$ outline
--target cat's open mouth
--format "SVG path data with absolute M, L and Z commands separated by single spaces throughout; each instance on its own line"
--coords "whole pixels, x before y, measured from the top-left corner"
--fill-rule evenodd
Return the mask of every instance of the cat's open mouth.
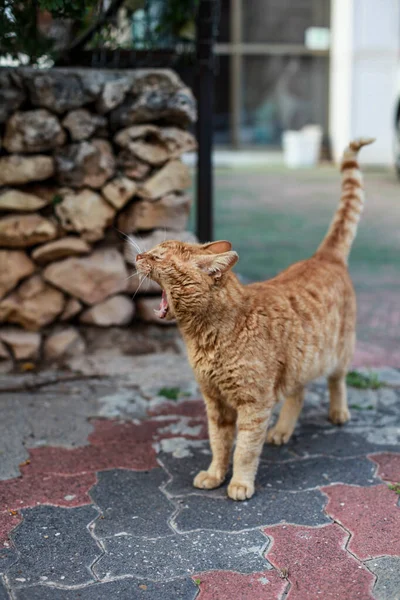
M 159 310 L 154 310 L 156 316 L 160 318 L 160 319 L 164 319 L 166 316 L 168 312 L 169 307 L 167 298 L 166 293 L 163 289 L 162 294 L 162 296 Z

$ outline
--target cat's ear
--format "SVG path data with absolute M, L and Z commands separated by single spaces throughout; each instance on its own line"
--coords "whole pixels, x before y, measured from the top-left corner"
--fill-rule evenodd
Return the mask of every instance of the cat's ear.
M 211 251 L 214 254 L 218 254 L 230 251 L 232 248 L 232 244 L 228 241 L 222 240 L 224 241 L 217 241 L 205 244 L 201 247 L 205 250 Z
M 209 274 L 215 277 L 219 277 L 230 269 L 235 265 L 238 260 L 238 254 L 234 251 L 228 251 L 223 253 L 215 255 L 205 255 L 197 257 L 196 261 L 199 268 Z

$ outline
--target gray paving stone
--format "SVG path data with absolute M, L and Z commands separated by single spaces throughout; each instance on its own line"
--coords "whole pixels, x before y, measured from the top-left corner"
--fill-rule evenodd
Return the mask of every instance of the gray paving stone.
M 20 555 L 19 560 L 8 569 L 7 576 L 12 587 L 25 587 L 32 584 L 46 582 L 46 584 L 79 585 L 91 582 L 95 579 L 90 570 L 91 565 L 102 553 L 99 547 L 88 531 L 88 526 L 98 514 L 95 508 L 91 506 L 78 507 L 70 509 L 48 506 L 42 506 L 22 511 L 23 519 L 20 525 L 12 532 L 11 537 Z
M 18 553 L 12 548 L 0 548 L 0 573 L 5 573 L 18 559 Z
M 327 429 L 322 429 L 315 425 L 309 425 L 298 428 L 296 433 L 288 443 L 287 448 L 297 455 L 302 456 L 324 455 L 329 456 L 347 458 L 361 456 L 377 451 L 392 450 L 397 446 L 393 445 L 371 443 L 366 440 L 365 434 L 352 430 L 346 430 L 338 427 L 334 427 Z
M 365 565 L 378 577 L 373 590 L 374 598 L 377 600 L 400 600 L 400 557 L 381 557 L 383 558 L 372 559 L 365 562 Z
M 156 582 L 129 578 L 117 581 L 106 583 L 99 583 L 82 588 L 71 590 L 42 586 L 39 586 L 18 590 L 16 594 L 16 600 L 143 600 L 194 600 L 198 592 L 198 588 L 194 582 L 189 578 L 176 580 L 168 582 Z M 4 599 L 0 593 L 0 600 Z
M 115 470 L 98 473 L 99 483 L 91 489 L 90 495 L 103 512 L 94 525 L 94 532 L 97 537 L 102 538 L 119 535 L 126 533 L 139 536 L 154 536 L 171 535 L 171 530 L 168 525 L 168 520 L 175 510 L 174 506 L 161 491 L 159 487 L 168 480 L 167 474 L 161 469 L 153 469 L 148 472 L 137 472 L 125 470 Z
M 365 486 L 378 483 L 374 477 L 375 465 L 365 457 L 339 459 L 328 456 L 306 458 L 278 464 L 274 464 L 261 462 L 258 471 L 257 480 L 260 495 L 263 495 L 263 489 L 269 489 L 283 491 L 295 491 L 311 489 L 321 486 L 339 482 Z
M 376 482 L 373 477 L 375 466 L 365 457 L 350 458 L 344 463 L 334 457 L 326 456 L 318 456 L 311 458 L 305 458 L 276 463 L 264 460 L 264 453 L 257 474 L 257 486 L 261 495 L 268 489 L 297 491 L 309 489 L 335 482 L 339 482 L 362 485 L 368 485 Z M 160 461 L 165 466 L 172 478 L 165 488 L 167 492 L 173 496 L 182 496 L 190 494 L 196 494 L 206 497 L 216 497 L 220 498 L 226 496 L 226 484 L 222 487 L 215 490 L 199 490 L 193 487 L 193 478 L 197 472 L 208 467 L 210 456 L 204 455 L 201 449 L 192 449 L 192 457 L 176 458 L 172 455 L 164 454 L 160 455 Z M 321 444 L 325 450 L 329 447 L 330 437 L 325 441 L 321 435 Z M 306 454 L 306 450 L 300 444 L 296 444 L 297 451 Z M 226 481 L 229 481 L 229 473 Z
M 268 489 L 261 490 L 256 487 L 257 493 L 247 502 L 234 502 L 226 497 L 222 498 L 209 497 L 195 494 L 179 499 L 177 502 L 181 509 L 173 522 L 177 529 L 182 532 L 192 531 L 200 528 L 230 531 L 239 531 L 244 529 L 264 526 L 283 522 L 314 526 L 331 522 L 324 512 L 326 499 L 319 490 L 293 493 L 289 492 L 279 492 Z
M 4 581 L 0 577 L 0 600 L 11 600 L 11 596 L 6 588 Z
M 235 534 L 218 531 L 196 531 L 191 533 L 154 539 L 131 536 L 104 539 L 105 553 L 94 567 L 95 574 L 100 578 L 120 576 L 130 574 L 136 577 L 150 578 L 157 581 L 192 575 L 196 573 L 211 570 L 229 570 L 248 573 L 265 570 L 271 566 L 263 557 L 263 551 L 269 539 L 258 530 Z

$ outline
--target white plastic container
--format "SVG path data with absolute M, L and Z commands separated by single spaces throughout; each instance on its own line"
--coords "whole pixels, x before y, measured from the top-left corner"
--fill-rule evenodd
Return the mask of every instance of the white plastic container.
M 309 125 L 298 131 L 287 131 L 283 132 L 282 141 L 285 165 L 292 168 L 314 167 L 318 164 L 320 152 L 322 136 L 322 128 L 317 125 Z

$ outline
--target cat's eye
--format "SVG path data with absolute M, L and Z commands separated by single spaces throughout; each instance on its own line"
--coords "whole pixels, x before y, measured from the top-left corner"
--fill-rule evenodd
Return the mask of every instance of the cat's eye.
M 157 255 L 152 255 L 152 258 L 157 261 L 161 261 L 162 259 L 162 257 Z

